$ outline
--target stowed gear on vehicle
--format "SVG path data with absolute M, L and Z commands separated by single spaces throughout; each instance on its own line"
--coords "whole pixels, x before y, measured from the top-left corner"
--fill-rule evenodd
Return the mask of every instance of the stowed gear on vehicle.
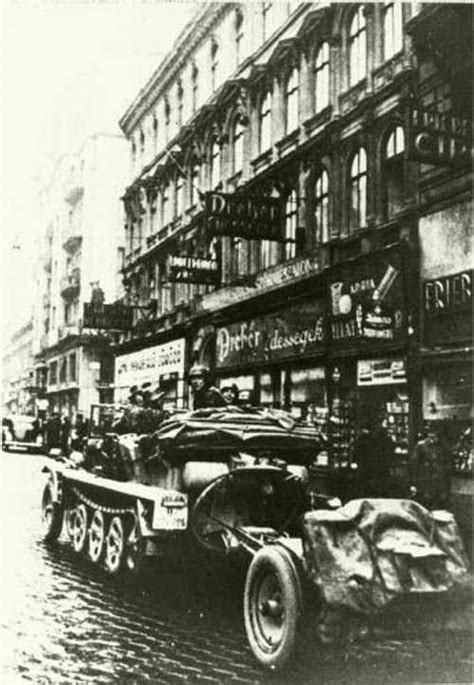
M 215 554 L 244 556 L 249 562 L 244 593 L 244 618 L 249 644 L 258 661 L 265 667 L 282 668 L 295 656 L 309 616 L 322 617 L 329 608 L 371 616 L 377 613 L 394 599 L 404 595 L 450 591 L 466 579 L 467 562 L 453 517 L 446 512 L 431 513 L 409 500 L 354 500 L 343 507 L 333 498 L 308 496 L 308 470 L 322 446 L 322 438 L 311 428 L 298 426 L 291 416 L 279 410 L 218 408 L 172 414 L 154 433 L 144 436 L 110 434 L 113 422 L 106 423 L 106 435 L 92 437 L 87 449 L 103 455 L 96 460 L 86 451 L 84 461 L 46 466 L 47 481 L 43 492 L 42 513 L 46 540 L 58 538 L 64 525 L 75 551 L 87 553 L 94 563 L 103 563 L 110 573 L 139 570 L 145 556 L 171 555 L 177 559 L 188 559 L 196 548 Z

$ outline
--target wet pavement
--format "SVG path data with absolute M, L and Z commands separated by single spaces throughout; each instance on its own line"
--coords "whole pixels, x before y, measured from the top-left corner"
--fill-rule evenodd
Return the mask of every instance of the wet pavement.
M 156 562 L 148 565 L 141 579 L 132 583 L 111 579 L 85 559 L 74 554 L 63 539 L 49 547 L 41 541 L 40 520 L 41 467 L 46 458 L 36 455 L 1 453 L 1 515 L 0 538 L 1 564 L 1 682 L 10 685 L 18 682 L 49 683 L 229 683 L 294 684 L 469 683 L 473 681 L 471 636 L 466 624 L 456 616 L 439 625 L 412 626 L 407 620 L 405 630 L 397 632 L 386 627 L 375 631 L 356 631 L 344 647 L 315 646 L 305 660 L 284 675 L 263 672 L 254 662 L 245 637 L 241 612 L 242 595 L 241 576 L 210 573 L 208 569 L 160 567 Z

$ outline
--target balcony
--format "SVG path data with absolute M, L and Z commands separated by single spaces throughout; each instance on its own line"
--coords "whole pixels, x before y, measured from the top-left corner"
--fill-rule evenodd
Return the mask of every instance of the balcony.
M 76 323 L 74 324 L 67 324 L 63 326 L 58 328 L 58 339 L 64 339 L 73 336 L 77 336 L 81 334 L 81 329 L 80 324 Z
M 75 297 L 79 294 L 80 288 L 80 269 L 76 267 L 72 270 L 70 274 L 65 276 L 61 278 L 60 287 L 61 296 L 65 299 L 70 299 Z

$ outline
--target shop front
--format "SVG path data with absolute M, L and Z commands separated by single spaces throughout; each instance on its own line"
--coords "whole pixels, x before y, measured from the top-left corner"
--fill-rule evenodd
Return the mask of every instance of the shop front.
M 143 349 L 130 353 L 117 356 L 115 362 L 115 401 L 125 403 L 128 399 L 131 386 L 141 386 L 149 381 L 152 385 L 152 389 L 159 387 L 166 392 L 164 403 L 165 408 L 181 408 L 185 406 L 185 338 L 175 340 Z

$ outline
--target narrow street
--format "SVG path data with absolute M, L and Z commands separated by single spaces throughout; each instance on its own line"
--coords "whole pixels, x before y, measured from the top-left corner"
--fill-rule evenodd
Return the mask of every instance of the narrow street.
M 415 632 L 407 621 L 405 634 L 359 631 L 345 647 L 316 649 L 307 659 L 285 675 L 266 674 L 255 665 L 245 637 L 241 613 L 242 582 L 228 577 L 204 577 L 195 569 L 147 568 L 142 579 L 134 584 L 112 580 L 86 560 L 75 556 L 62 538 L 57 545 L 48 547 L 40 539 L 40 516 L 41 468 L 46 458 L 36 455 L 2 453 L 1 483 L 2 489 L 1 551 L 3 560 L 1 581 L 3 682 L 9 685 L 19 682 L 50 683 L 244 683 L 374 683 L 472 683 L 471 637 L 459 616 L 440 630 L 433 624 L 429 630 Z

